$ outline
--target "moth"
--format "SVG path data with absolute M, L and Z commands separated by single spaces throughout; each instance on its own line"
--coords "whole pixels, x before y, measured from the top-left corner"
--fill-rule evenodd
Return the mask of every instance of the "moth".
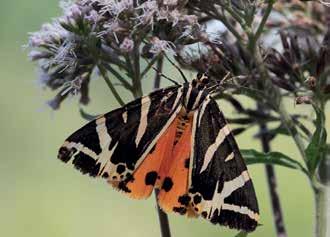
M 216 102 L 212 97 L 208 86 L 209 80 L 205 74 L 198 74 L 196 79 L 182 85 L 176 85 L 163 89 L 157 90 L 148 95 L 135 100 L 122 107 L 105 114 L 90 122 L 69 136 L 59 150 L 58 158 L 66 163 L 70 163 L 84 174 L 88 174 L 93 177 L 102 177 L 115 188 L 132 198 L 139 199 L 148 198 L 154 189 L 159 189 L 158 202 L 161 208 L 166 212 L 173 212 L 190 217 L 196 217 L 201 216 L 214 224 L 218 224 L 245 231 L 254 231 L 258 223 L 259 215 L 257 199 L 251 179 L 238 147 L 225 119 Z

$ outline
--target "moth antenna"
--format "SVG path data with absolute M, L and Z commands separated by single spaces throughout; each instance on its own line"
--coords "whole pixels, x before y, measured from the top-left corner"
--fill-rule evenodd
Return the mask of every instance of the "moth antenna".
M 185 83 L 188 83 L 188 81 L 182 70 L 165 54 L 164 55 L 165 57 L 171 64 L 173 66 L 178 70 L 182 77 Z
M 164 78 L 170 81 L 176 85 L 179 85 L 179 83 L 167 76 L 160 72 L 157 68 L 153 67 L 152 68 L 157 72 L 155 73 L 159 73 L 157 74 Z
M 229 80 L 234 78 L 236 77 L 227 78 L 230 76 L 231 72 L 228 72 L 221 80 L 220 82 L 215 85 L 212 86 L 208 88 L 210 91 L 209 93 L 214 93 L 217 89 L 223 85 L 226 80 Z
M 231 73 L 232 72 L 228 72 L 221 80 L 219 83 L 221 85 L 228 79 L 229 80 L 235 78 L 235 76 L 230 78 L 229 77 Z

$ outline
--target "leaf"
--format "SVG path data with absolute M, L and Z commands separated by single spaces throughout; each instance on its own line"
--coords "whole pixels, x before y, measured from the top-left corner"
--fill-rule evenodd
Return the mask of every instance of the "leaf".
M 98 117 L 100 116 L 98 115 L 93 115 L 89 114 L 86 112 L 81 108 L 79 110 L 80 114 L 82 117 L 84 119 L 88 121 L 91 121 L 97 118 Z
M 277 165 L 289 168 L 300 170 L 306 174 L 307 175 L 308 175 L 308 171 L 304 168 L 302 164 L 295 160 L 280 152 L 271 152 L 267 153 L 259 152 L 255 150 L 251 149 L 249 149 L 243 150 L 245 149 L 241 150 L 241 153 L 245 160 L 248 165 L 255 164 L 259 164 L 261 163 L 266 164 Z
M 235 237 L 246 237 L 248 234 L 248 232 L 242 231 L 238 233 Z
M 242 125 L 246 124 L 250 124 L 254 122 L 255 121 L 251 118 L 245 118 L 241 117 L 243 118 L 227 118 L 227 121 L 231 124 L 244 124 Z
M 240 134 L 244 132 L 247 128 L 248 127 L 238 127 L 240 128 L 236 128 L 232 130 L 233 135 L 235 136 Z
M 326 146 L 327 133 L 325 128 L 324 126 L 325 120 L 325 116 L 322 110 L 321 110 L 315 106 L 313 106 L 316 113 L 316 122 L 315 120 L 316 129 L 313 135 L 309 144 L 305 150 L 305 152 L 307 160 L 307 166 L 311 174 L 312 174 L 316 171 L 317 166 L 324 155 L 325 150 Z

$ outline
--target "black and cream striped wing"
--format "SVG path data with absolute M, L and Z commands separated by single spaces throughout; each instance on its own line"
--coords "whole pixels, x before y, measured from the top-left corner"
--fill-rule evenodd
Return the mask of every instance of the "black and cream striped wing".
M 195 210 L 205 218 L 209 220 L 213 223 L 217 223 L 241 230 L 252 231 L 256 228 L 259 216 L 258 205 L 254 188 L 245 164 L 232 134 L 229 129 L 226 121 L 216 102 L 211 97 L 207 97 L 199 109 L 193 121 L 192 156 L 191 158 L 192 166 L 190 177 L 190 191 L 194 198 Z
M 65 162 L 70 162 L 79 170 L 83 173 L 87 173 L 91 176 L 101 176 L 105 178 L 110 182 L 119 182 L 131 177 L 134 170 L 143 160 L 155 145 L 157 141 L 175 118 L 181 109 L 182 91 L 182 86 L 175 86 L 155 91 L 147 96 L 142 97 L 120 108 L 106 114 L 89 123 L 68 137 L 60 149 L 58 154 L 58 158 Z

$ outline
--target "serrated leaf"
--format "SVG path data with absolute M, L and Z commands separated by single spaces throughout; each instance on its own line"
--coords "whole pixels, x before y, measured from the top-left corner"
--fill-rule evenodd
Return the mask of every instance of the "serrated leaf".
M 305 152 L 307 160 L 307 165 L 309 170 L 312 175 L 315 171 L 318 165 L 324 154 L 326 146 L 327 134 L 326 130 L 324 126 L 325 121 L 325 117 L 324 113 L 320 109 L 315 106 L 313 106 L 316 113 L 316 122 L 315 120 L 316 129 L 313 135 L 309 144 L 305 150 Z
M 248 232 L 242 231 L 238 233 L 235 237 L 244 237 L 248 236 Z
M 304 168 L 302 164 L 286 155 L 280 152 L 271 152 L 267 153 L 259 152 L 253 149 L 245 150 L 244 149 L 240 151 L 245 160 L 246 164 L 250 165 L 251 164 L 266 164 L 277 165 L 289 168 L 300 170 L 306 174 L 308 174 L 308 171 Z

